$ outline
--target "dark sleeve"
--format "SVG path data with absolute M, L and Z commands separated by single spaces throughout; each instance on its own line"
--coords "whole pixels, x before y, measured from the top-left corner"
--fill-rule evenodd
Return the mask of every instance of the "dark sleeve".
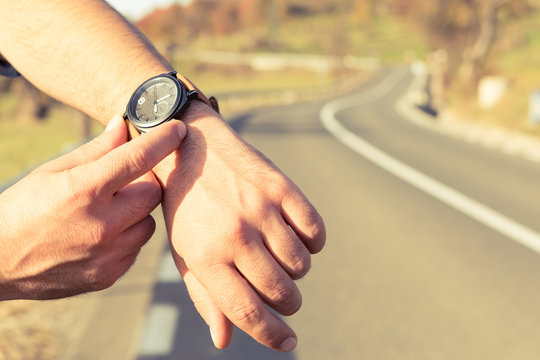
M 20 75 L 15 68 L 4 59 L 0 53 L 0 75 L 2 76 L 13 77 L 11 78 L 16 77 L 20 76 Z

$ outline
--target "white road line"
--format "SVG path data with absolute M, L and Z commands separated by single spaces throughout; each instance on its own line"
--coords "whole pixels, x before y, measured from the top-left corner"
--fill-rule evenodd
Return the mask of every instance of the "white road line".
M 152 303 L 148 311 L 144 331 L 140 339 L 138 357 L 149 356 L 164 356 L 168 355 L 173 351 L 175 336 L 177 331 L 180 314 L 180 310 L 175 304 L 159 303 Z M 175 285 L 183 282 L 179 273 L 170 254 L 167 253 L 162 256 L 160 265 L 157 275 L 156 284 L 164 284 Z
M 320 114 L 320 119 L 325 128 L 341 142 L 363 157 L 416 188 L 430 195 L 455 209 L 530 249 L 540 254 L 540 234 L 530 229 L 436 180 L 403 163 L 378 149 L 365 141 L 342 125 L 335 116 L 338 112 L 356 107 L 381 98 L 386 94 L 403 78 L 401 70 L 395 70 L 376 88 L 353 95 L 331 101 L 322 108 Z M 381 89 L 386 90 L 384 95 Z
M 167 304 L 154 304 L 150 309 L 148 315 L 145 329 L 139 349 L 138 356 L 162 356 L 170 354 L 173 350 L 174 343 L 174 339 L 176 332 L 179 315 L 179 310 L 176 306 Z

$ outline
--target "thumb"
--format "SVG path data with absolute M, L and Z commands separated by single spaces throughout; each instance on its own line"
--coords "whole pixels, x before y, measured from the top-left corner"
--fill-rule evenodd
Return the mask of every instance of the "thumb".
M 117 147 L 123 144 L 127 141 L 127 131 L 124 120 L 120 115 L 115 115 L 110 121 L 103 133 L 89 142 L 66 154 L 48 163 L 41 167 L 42 170 L 56 171 L 60 171 L 73 168 L 93 161 L 100 158 Z
M 113 194 L 126 185 L 150 171 L 163 159 L 178 148 L 182 140 L 186 134 L 186 127 L 181 121 L 170 121 L 159 126 L 150 132 L 139 137 L 114 149 L 97 160 L 73 169 L 73 172 L 79 172 L 78 176 L 85 176 L 88 180 L 88 184 L 92 186 L 99 193 L 103 192 Z
M 204 287 L 189 270 L 180 256 L 173 251 L 173 257 L 186 285 L 190 296 L 197 310 L 208 326 L 212 340 L 216 348 L 223 349 L 227 347 L 231 342 L 234 329 L 232 322 L 227 318 L 214 302 Z

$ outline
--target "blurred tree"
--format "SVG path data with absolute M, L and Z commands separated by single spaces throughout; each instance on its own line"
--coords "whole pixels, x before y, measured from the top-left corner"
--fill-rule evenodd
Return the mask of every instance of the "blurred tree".
M 166 58 L 170 60 L 174 55 L 174 51 L 179 45 L 188 43 L 192 37 L 196 35 L 200 30 L 194 26 L 191 16 L 186 15 L 189 10 L 177 4 L 161 9 L 157 9 L 135 24 L 147 37 L 151 39 L 160 52 L 164 54 Z M 183 22 L 178 20 L 183 18 Z
M 354 2 L 353 9 L 352 13 L 354 18 L 354 21 L 359 24 L 369 24 L 372 20 L 375 13 L 375 8 L 376 4 L 375 0 L 355 0 Z
M 251 26 L 255 25 L 263 20 L 264 4 L 262 0 L 240 0 L 237 5 L 238 11 L 238 16 L 240 23 L 244 26 Z
M 334 3 L 335 9 L 334 8 L 335 15 L 334 26 L 328 31 L 331 35 L 330 47 L 328 50 L 331 56 L 335 56 L 342 57 L 348 54 L 348 36 L 347 25 L 353 6 L 352 0 L 344 0 Z
M 289 11 L 288 12 L 289 6 L 289 0 L 275 0 L 272 2 L 275 10 L 275 14 L 277 18 L 277 19 L 281 21 L 286 19 L 288 15 Z
M 236 29 L 239 23 L 238 15 L 235 2 L 234 0 L 221 0 L 220 5 L 213 8 L 209 14 L 211 21 L 213 33 L 216 35 L 224 35 L 231 32 Z
M 367 13 L 371 11 L 375 0 L 321 0 L 316 2 L 309 0 L 275 0 L 270 2 L 261 0 L 195 0 L 188 5 L 175 4 L 163 9 L 157 9 L 135 24 L 154 42 L 171 42 L 184 43 L 198 35 L 221 35 L 236 31 L 251 26 L 268 24 L 273 21 L 280 22 L 291 16 L 306 16 L 318 13 L 326 13 L 340 11 L 345 6 L 350 10 L 353 3 L 357 5 L 358 11 Z
M 484 73 L 489 54 L 498 38 L 498 31 L 501 21 L 506 20 L 511 21 L 519 18 L 530 10 L 530 5 L 524 0 L 480 0 L 475 3 L 475 22 L 474 39 L 466 50 L 463 55 L 463 60 L 460 69 L 460 75 L 465 79 L 471 79 L 476 85 Z
M 449 69 L 452 76 L 459 74 L 459 78 L 475 88 L 480 78 L 485 74 L 487 62 L 491 51 L 499 37 L 498 29 L 503 22 L 514 21 L 529 11 L 531 6 L 528 0 L 438 0 L 427 2 L 420 0 L 393 0 L 394 10 L 398 15 L 407 16 L 415 22 L 423 26 L 433 49 L 445 49 L 449 56 Z

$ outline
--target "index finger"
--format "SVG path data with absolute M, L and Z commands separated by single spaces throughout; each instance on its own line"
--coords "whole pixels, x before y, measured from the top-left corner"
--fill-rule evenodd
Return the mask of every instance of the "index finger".
M 254 291 L 246 280 L 231 266 L 224 264 L 219 264 L 195 275 L 204 286 L 215 303 L 231 322 L 261 344 L 276 350 L 290 352 L 296 346 L 297 338 L 293 330 L 271 312 L 264 304 L 262 300 Z
M 300 190 L 295 185 L 291 185 L 291 189 L 287 193 L 282 202 L 282 214 L 283 218 L 303 242 L 310 252 L 314 254 L 320 252 L 324 246 L 326 239 L 326 231 L 324 221 L 315 208 Z
M 81 172 L 95 188 L 98 193 L 104 192 L 105 193 L 113 194 L 123 187 L 150 171 L 164 158 L 178 148 L 186 133 L 185 125 L 179 121 L 170 121 L 143 135 L 114 149 L 110 152 L 99 159 L 74 169 Z

